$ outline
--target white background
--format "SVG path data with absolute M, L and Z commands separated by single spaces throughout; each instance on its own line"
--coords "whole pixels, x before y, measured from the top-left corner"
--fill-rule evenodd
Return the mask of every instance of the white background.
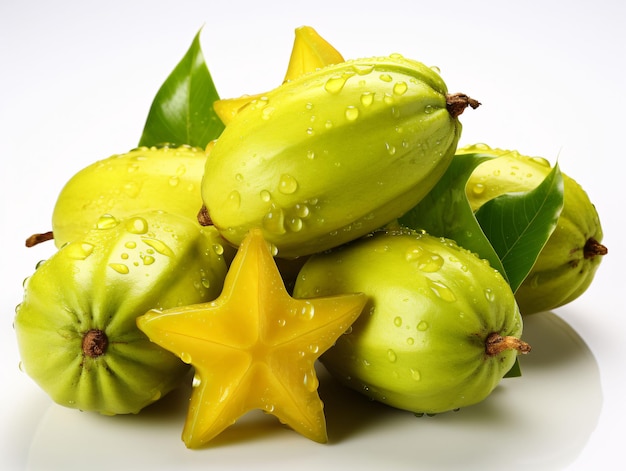
M 555 160 L 588 191 L 600 214 L 609 250 L 590 289 L 578 300 L 551 313 L 590 355 L 563 359 L 539 379 L 530 368 L 524 394 L 505 397 L 507 407 L 536 414 L 537 429 L 551 429 L 550 449 L 533 450 L 533 429 L 517 431 L 512 445 L 498 433 L 480 435 L 458 469 L 486 468 L 484 456 L 497 455 L 499 468 L 520 469 L 534 455 L 531 469 L 616 469 L 622 456 L 626 390 L 626 320 L 623 271 L 626 261 L 623 251 L 625 188 L 623 133 L 626 107 L 624 77 L 626 3 L 616 0 L 427 2 L 418 0 L 361 1 L 199 1 L 30 1 L 2 0 L 0 7 L 0 139 L 2 284 L 0 311 L 0 462 L 5 469 L 56 469 L 88 464 L 105 470 L 111 462 L 142 469 L 143 448 L 162 440 L 144 419 L 125 427 L 90 418 L 76 418 L 77 411 L 59 410 L 18 367 L 19 359 L 12 324 L 15 305 L 21 300 L 22 280 L 33 271 L 35 263 L 53 252 L 51 243 L 26 250 L 23 239 L 32 233 L 49 229 L 51 213 L 60 188 L 76 171 L 98 159 L 129 150 L 137 144 L 154 94 L 202 28 L 203 53 L 221 97 L 231 97 L 268 90 L 282 81 L 297 25 L 311 25 L 347 58 L 398 53 L 440 68 L 450 92 L 464 92 L 481 101 L 484 106 L 461 116 L 464 128 L 461 144 L 481 142 Z M 403 427 L 390 425 L 379 407 L 375 409 L 381 419 L 380 436 L 374 424 L 358 438 L 346 432 L 343 439 L 316 449 L 287 433 L 284 444 L 254 436 L 219 449 L 190 452 L 179 442 L 180 417 L 160 428 L 173 436 L 171 447 L 185 469 L 280 469 L 282 462 L 303 469 L 325 467 L 331 469 L 376 469 L 376 459 L 366 458 L 368 445 L 386 440 L 402 445 L 377 459 L 396 469 L 455 469 L 450 456 L 460 447 L 458 430 L 432 429 L 440 441 L 433 447 L 413 441 L 404 418 L 392 411 L 388 414 Z M 582 397 L 560 416 L 549 414 L 569 397 Z M 571 430 L 586 426 L 585 439 L 568 446 Z M 598 408 L 585 402 L 584 391 L 594 388 Z M 151 449 L 153 470 L 161 461 L 158 446 Z M 503 441 L 508 447 L 504 463 L 496 448 Z M 121 435 L 119 448 L 111 447 L 112 434 Z M 422 435 L 428 423 L 415 423 Z M 507 414 L 492 419 L 506 422 Z

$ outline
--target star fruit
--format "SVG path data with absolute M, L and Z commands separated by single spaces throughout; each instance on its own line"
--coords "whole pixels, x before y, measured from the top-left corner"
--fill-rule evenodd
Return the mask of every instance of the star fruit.
M 531 349 L 522 339 L 522 319 L 511 288 L 502 276 L 485 261 L 450 240 L 405 230 L 378 232 L 327 252 L 312 255 L 303 266 L 295 283 L 294 296 L 305 299 L 316 296 L 328 296 L 342 292 L 363 292 L 370 298 L 363 312 L 347 333 L 319 358 L 329 372 L 345 385 L 373 399 L 394 407 L 420 414 L 436 414 L 475 404 L 487 398 L 513 365 L 519 352 L 526 353 Z
M 434 69 L 399 55 L 327 63 L 327 55 L 313 65 L 296 66 L 301 62 L 295 48 L 287 76 L 295 76 L 267 93 L 229 102 L 216 102 L 214 107 L 227 123 L 225 130 L 215 142 L 207 159 L 202 184 L 203 220 L 215 226 L 226 240 L 237 247 L 251 228 L 261 228 L 265 238 L 277 248 L 279 257 L 294 258 L 331 248 L 359 237 L 391 221 L 415 205 L 434 186 L 452 159 L 461 131 L 458 117 L 467 106 L 476 107 L 480 104 L 463 94 L 449 94 L 445 83 Z
M 44 262 L 40 263 L 25 283 L 23 300 L 16 310 L 14 325 L 23 370 L 57 403 L 67 407 L 109 415 L 136 413 L 182 384 L 190 368 L 176 356 L 152 343 L 136 326 L 135 318 L 152 308 L 165 308 L 211 300 L 219 295 L 227 269 L 220 238 L 214 228 L 203 228 L 190 218 L 159 211 L 148 211 L 121 220 L 105 215 L 96 222 L 96 227 L 78 239 L 63 246 Z
M 136 319 L 138 326 L 153 342 L 172 352 L 196 369 L 188 412 L 182 435 L 183 441 L 189 449 L 202 447 L 248 411 L 258 409 L 273 415 L 299 433 L 316 442 L 327 442 L 323 405 L 317 392 L 318 383 L 314 363 L 349 327 L 360 314 L 367 300 L 363 293 L 346 294 L 302 300 L 289 297 L 267 243 L 259 230 L 251 230 L 239 248 L 226 276 L 222 293 L 215 301 L 163 310 L 153 310 Z
M 532 269 L 515 293 L 522 314 L 532 314 L 557 308 L 573 301 L 579 297 L 589 288 L 602 261 L 608 250 L 602 243 L 603 232 L 598 211 L 581 185 L 568 175 L 563 174 L 564 194 L 564 204 L 555 229 L 540 253 Z M 466 193 L 472 209 L 476 211 L 487 201 L 507 193 L 529 191 L 539 185 L 552 169 L 548 161 L 541 157 L 525 156 L 514 150 L 492 148 L 485 144 L 475 144 L 457 150 L 456 154 L 479 153 L 494 157 L 479 165 L 471 175 L 466 188 Z

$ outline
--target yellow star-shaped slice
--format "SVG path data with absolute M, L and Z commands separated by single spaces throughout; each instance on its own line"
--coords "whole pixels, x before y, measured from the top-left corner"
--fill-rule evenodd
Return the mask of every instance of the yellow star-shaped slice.
M 366 296 L 362 293 L 306 299 L 293 299 L 286 290 L 268 245 L 259 230 L 252 230 L 240 246 L 227 274 L 221 295 L 212 302 L 160 311 L 154 310 L 138 318 L 137 325 L 154 342 L 177 355 L 195 368 L 194 384 L 182 438 L 188 448 L 200 448 L 250 410 L 260 409 L 276 416 L 282 422 L 301 434 L 317 442 L 327 442 L 326 426 L 322 403 L 317 392 L 318 381 L 314 366 L 315 362 L 358 317 L 366 302 Z

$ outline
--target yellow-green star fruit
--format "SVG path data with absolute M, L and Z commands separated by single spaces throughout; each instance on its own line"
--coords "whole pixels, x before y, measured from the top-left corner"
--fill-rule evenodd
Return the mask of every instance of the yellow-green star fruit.
M 219 236 L 214 228 L 203 228 L 187 217 L 151 210 L 121 219 L 105 216 L 96 222 L 96 227 L 78 239 L 65 245 L 38 266 L 25 283 L 23 300 L 17 308 L 14 324 L 23 370 L 57 403 L 67 407 L 109 415 L 136 413 L 180 385 L 190 368 L 177 357 L 151 342 L 136 326 L 136 318 L 151 309 L 164 309 L 213 300 L 220 294 L 227 271 Z
M 311 298 L 341 293 L 360 292 L 368 296 L 369 302 L 353 325 L 320 359 L 329 372 L 343 384 L 373 399 L 393 407 L 421 414 L 436 414 L 476 404 L 487 398 L 514 364 L 518 353 L 527 353 L 531 347 L 522 340 L 522 319 L 511 288 L 502 276 L 485 261 L 449 240 L 419 232 L 401 231 L 380 231 L 324 253 L 312 254 L 301 270 L 294 287 L 294 297 Z
M 239 109 L 213 147 L 207 160 L 202 183 L 202 197 L 208 218 L 225 239 L 238 246 L 251 228 L 262 228 L 264 238 L 276 248 L 278 257 L 291 258 L 311 254 L 343 244 L 376 229 L 393 220 L 417 204 L 437 182 L 452 160 L 462 130 L 458 117 L 467 106 L 477 107 L 479 103 L 463 94 L 450 94 L 437 71 L 421 63 L 395 55 L 347 61 L 320 68 L 288 81 Z
M 201 203 L 200 186 L 206 158 L 204 150 L 188 146 L 141 147 L 122 154 L 117 154 L 90 164 L 73 175 L 61 190 L 54 207 L 52 218 L 52 236 L 57 247 L 81 238 L 90 230 L 94 228 L 99 218 L 106 213 L 120 219 L 142 211 L 157 210 L 183 215 L 195 221 Z M 36 235 L 26 245 L 33 245 L 42 236 Z
M 563 173 L 564 193 L 564 205 L 555 229 L 544 247 L 531 271 L 515 293 L 521 312 L 525 315 L 554 309 L 571 302 L 583 294 L 591 284 L 604 255 L 609 251 L 602 245 L 603 233 L 598 212 L 585 190 L 572 178 Z M 468 181 L 466 191 L 472 209 L 476 211 L 487 201 L 506 193 L 532 190 L 551 172 L 551 165 L 545 158 L 525 156 L 514 150 L 492 148 L 485 144 L 477 144 L 458 149 L 457 153 L 481 153 L 496 157 L 480 164 L 474 171 Z

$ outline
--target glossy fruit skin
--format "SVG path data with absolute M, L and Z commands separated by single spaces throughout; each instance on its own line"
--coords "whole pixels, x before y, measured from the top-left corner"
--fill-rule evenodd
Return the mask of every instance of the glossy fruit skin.
M 574 179 L 562 173 L 564 188 L 564 205 L 556 227 L 540 254 L 530 273 L 515 293 L 521 312 L 526 315 L 554 309 L 573 301 L 585 292 L 592 282 L 606 250 L 602 245 L 603 233 L 598 213 L 586 192 Z M 459 154 L 476 152 L 496 157 L 479 165 L 472 174 L 468 181 L 466 194 L 474 212 L 487 201 L 505 193 L 531 190 L 541 183 L 551 170 L 549 162 L 544 158 L 525 156 L 514 150 L 496 149 L 482 143 L 457 150 Z
M 180 384 L 189 367 L 172 354 L 155 345 L 136 327 L 135 318 L 152 309 L 162 309 L 211 300 L 219 295 L 227 269 L 219 244 L 219 237 L 213 228 L 203 228 L 185 217 L 162 212 L 145 212 L 122 220 L 105 217 L 80 240 L 68 243 L 39 265 L 25 283 L 23 301 L 17 308 L 14 323 L 21 359 L 21 367 L 57 404 L 86 411 L 96 411 L 106 415 L 136 413 Z M 100 346 L 88 332 L 106 335 L 107 343 Z M 94 345 L 87 344 L 90 337 Z
M 237 247 L 251 227 L 261 227 L 265 238 L 277 248 L 279 257 L 292 258 L 325 250 L 354 239 L 382 226 L 414 206 L 434 185 L 449 165 L 461 132 L 461 124 L 446 108 L 447 87 L 436 71 L 420 63 L 395 55 L 388 57 L 354 60 L 331 65 L 288 81 L 240 110 L 218 139 L 207 160 L 202 185 L 202 197 L 212 222 L 224 237 Z
M 195 220 L 201 201 L 200 188 L 206 157 L 204 150 L 188 146 L 172 147 L 140 147 L 123 154 L 114 155 L 87 166 L 74 175 L 63 187 L 56 202 L 52 217 L 52 228 L 56 247 L 78 239 L 95 226 L 100 216 L 107 213 L 119 218 L 124 218 L 139 212 L 151 210 L 159 210 L 183 215 Z
M 508 350 L 493 356 L 486 354 L 486 338 L 492 333 L 520 338 L 522 331 L 522 319 L 510 287 L 499 273 L 482 260 L 452 241 L 420 233 L 402 232 L 379 232 L 323 254 L 314 254 L 303 266 L 295 285 L 294 296 L 303 298 L 361 291 L 370 297 L 370 301 L 351 329 L 336 342 L 321 358 L 322 363 L 341 383 L 373 399 L 397 408 L 419 413 L 441 413 L 478 403 L 487 397 L 515 362 L 516 351 Z

